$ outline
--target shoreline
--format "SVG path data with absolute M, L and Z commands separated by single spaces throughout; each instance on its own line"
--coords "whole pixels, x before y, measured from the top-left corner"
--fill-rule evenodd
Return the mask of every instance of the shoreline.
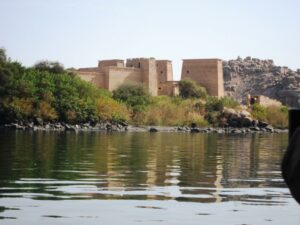
M 56 123 L 46 123 L 42 122 L 38 124 L 31 122 L 17 122 L 8 124 L 0 125 L 0 130 L 9 130 L 32 131 L 49 131 L 72 132 L 95 132 L 99 131 L 106 132 L 163 132 L 192 133 L 206 133 L 229 134 L 235 134 L 258 133 L 287 133 L 289 129 L 275 128 L 266 124 L 264 126 L 238 127 L 200 127 L 192 126 L 194 127 L 186 126 L 138 126 L 130 125 L 126 123 L 111 123 L 107 122 L 91 124 L 92 123 L 72 124 L 67 124 L 58 122 Z

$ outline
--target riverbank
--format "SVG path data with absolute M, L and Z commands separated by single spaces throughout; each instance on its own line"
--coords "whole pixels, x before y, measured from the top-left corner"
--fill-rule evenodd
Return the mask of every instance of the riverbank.
M 0 130 L 17 130 L 48 131 L 76 132 L 93 131 L 118 132 L 171 132 L 194 133 L 215 133 L 224 134 L 233 133 L 237 134 L 252 133 L 278 133 L 287 132 L 287 129 L 278 129 L 271 126 L 265 123 L 258 126 L 244 127 L 198 127 L 194 125 L 190 127 L 191 126 L 136 126 L 130 125 L 126 123 L 109 123 L 111 122 L 93 123 L 69 124 L 57 122 L 58 123 L 50 123 L 37 120 L 34 122 L 30 122 L 24 121 L 6 124 L 0 126 Z

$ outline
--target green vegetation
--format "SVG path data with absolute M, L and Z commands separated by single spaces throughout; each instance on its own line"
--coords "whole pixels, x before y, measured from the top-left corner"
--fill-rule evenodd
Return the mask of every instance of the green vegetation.
M 288 108 L 285 106 L 273 106 L 265 107 L 261 105 L 258 104 L 254 104 L 251 108 L 251 113 L 252 117 L 256 119 L 261 121 L 265 121 L 275 127 L 282 128 L 286 128 L 288 125 Z
M 113 98 L 119 101 L 124 103 L 129 107 L 130 107 L 134 114 L 135 113 L 141 112 L 146 110 L 147 106 L 149 106 L 151 102 L 151 97 L 147 90 L 142 86 L 140 85 L 121 85 L 117 90 L 113 91 Z
M 8 61 L 5 55 L 5 51 L 1 51 L 0 72 L 0 113 L 1 123 L 5 123 L 12 122 L 16 120 L 32 120 L 39 117 L 47 121 L 59 121 L 71 123 L 75 123 L 104 120 L 125 120 L 129 119 L 127 107 L 112 99 L 111 94 L 107 91 L 99 89 L 91 84 L 81 80 L 80 78 L 74 76 L 63 68 L 59 63 L 45 62 L 41 62 L 37 64 L 32 68 L 25 68 L 19 63 Z
M 20 63 L 11 61 L 6 55 L 4 50 L 0 48 L 0 124 L 23 120 L 32 121 L 37 118 L 41 118 L 45 121 L 57 121 L 71 123 L 78 123 L 104 121 L 114 121 L 119 122 L 124 121 L 139 125 L 189 125 L 193 123 L 199 126 L 222 126 L 224 123 L 222 116 L 223 107 L 232 108 L 239 111 L 241 107 L 238 102 L 229 97 L 218 98 L 207 95 L 205 88 L 198 86 L 194 81 L 188 80 L 179 81 L 180 96 L 176 97 L 161 96 L 157 97 L 151 97 L 147 90 L 142 86 L 128 85 L 124 85 L 120 87 L 112 93 L 106 90 L 97 88 L 93 85 L 80 79 L 63 67 L 60 63 L 56 62 L 42 61 L 29 68 L 24 67 Z M 287 107 L 270 107 L 266 108 L 259 105 L 253 105 L 251 112 L 253 117 L 259 120 L 267 122 L 276 127 L 287 127 Z
M 137 124 L 158 125 L 168 125 L 172 126 L 179 125 L 190 125 L 191 123 L 195 123 L 199 126 L 209 126 L 208 122 L 204 118 L 204 117 L 201 113 L 200 105 L 204 106 L 201 100 L 191 99 L 183 99 L 179 97 L 158 96 L 160 97 L 155 97 L 152 103 L 148 108 L 148 109 L 143 112 L 138 113 L 134 118 L 133 122 Z
M 179 95 L 183 98 L 206 98 L 207 96 L 207 92 L 205 88 L 200 86 L 196 84 L 196 82 L 189 79 L 187 79 L 179 81 Z

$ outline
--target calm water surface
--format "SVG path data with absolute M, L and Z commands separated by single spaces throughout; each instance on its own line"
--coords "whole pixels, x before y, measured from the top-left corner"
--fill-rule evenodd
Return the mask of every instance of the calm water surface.
M 283 182 L 280 172 L 280 162 L 287 143 L 287 134 L 258 134 L 236 135 L 161 133 L 100 133 L 18 132 L 0 131 L 0 224 L 28 224 L 32 225 L 49 224 L 126 224 L 167 224 L 174 225 L 197 224 L 228 225 L 272 224 L 281 225 L 286 224 L 293 225 L 300 224 L 299 207 L 291 197 Z

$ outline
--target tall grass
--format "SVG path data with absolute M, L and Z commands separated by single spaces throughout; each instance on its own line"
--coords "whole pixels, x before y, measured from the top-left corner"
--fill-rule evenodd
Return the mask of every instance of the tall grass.
M 147 109 L 147 110 L 139 114 L 133 119 L 135 124 L 156 125 L 174 126 L 183 125 L 190 125 L 191 123 L 195 123 L 199 126 L 207 126 L 208 124 L 201 113 L 201 109 L 200 105 L 202 105 L 201 100 L 189 99 L 184 99 L 177 97 L 160 96 L 153 98 L 153 102 Z

